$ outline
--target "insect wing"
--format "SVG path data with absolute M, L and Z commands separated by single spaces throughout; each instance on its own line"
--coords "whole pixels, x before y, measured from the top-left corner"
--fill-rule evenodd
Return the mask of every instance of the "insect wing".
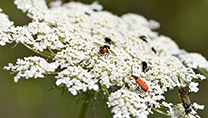
M 103 47 L 103 45 L 96 42 L 93 42 L 93 45 Z
M 116 53 L 110 49 L 109 50 L 113 56 L 116 56 Z

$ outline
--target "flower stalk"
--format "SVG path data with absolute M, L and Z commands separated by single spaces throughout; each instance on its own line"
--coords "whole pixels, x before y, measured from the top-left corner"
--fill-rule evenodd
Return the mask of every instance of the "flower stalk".
M 152 110 L 153 110 L 163 115 L 168 116 L 170 116 L 168 114 L 160 110 L 153 107 L 152 106 Z
M 89 107 L 90 101 L 91 103 L 91 98 L 92 96 L 91 95 L 87 93 L 88 94 L 85 94 L 84 100 L 81 108 L 79 114 L 79 118 L 86 118 L 88 109 Z
M 110 96 L 110 94 L 106 86 L 104 85 L 103 87 L 108 97 Z
M 21 44 L 22 44 L 29 49 L 34 52 L 44 57 L 51 59 L 53 59 L 55 55 L 53 55 L 47 52 L 41 52 L 32 48 L 32 47 L 26 44 L 21 42 Z

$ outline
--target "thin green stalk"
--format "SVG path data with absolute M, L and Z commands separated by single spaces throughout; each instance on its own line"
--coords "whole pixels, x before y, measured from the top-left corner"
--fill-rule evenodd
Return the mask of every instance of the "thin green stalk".
M 42 74 L 49 75 L 55 75 L 59 73 L 60 72 L 46 72 Z
M 24 46 L 36 53 L 40 54 L 40 55 L 45 57 L 48 58 L 53 59 L 53 56 L 49 55 L 39 51 L 35 50 L 30 46 L 26 44 L 21 42 Z
M 88 107 L 90 103 L 91 95 L 90 94 L 86 94 L 84 101 L 84 103 L 83 103 L 79 114 L 79 118 L 86 118 L 87 110 L 88 112 Z
M 110 96 L 109 92 L 106 86 L 104 84 L 103 88 L 104 88 L 106 93 L 108 97 Z
M 55 54 L 51 48 L 49 46 L 48 49 L 53 56 L 55 56 Z
M 163 115 L 168 116 L 170 116 L 168 114 L 158 109 L 152 107 L 152 111 L 153 110 Z

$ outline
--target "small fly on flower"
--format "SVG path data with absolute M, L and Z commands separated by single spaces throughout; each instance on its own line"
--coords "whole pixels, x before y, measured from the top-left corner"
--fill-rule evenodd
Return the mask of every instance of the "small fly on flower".
M 104 39 L 106 43 L 108 43 L 110 45 L 115 45 L 115 44 L 114 40 L 113 42 L 111 38 L 107 37 L 104 38 Z
M 91 14 L 87 12 L 83 12 L 86 14 L 84 15 L 90 16 Z
M 99 54 L 100 52 L 100 54 L 104 54 L 106 56 L 110 55 L 110 51 L 112 55 L 116 56 L 116 55 L 110 48 L 110 46 L 106 45 L 98 44 L 100 43 L 93 42 L 94 45 L 99 46 L 100 46 Z
M 144 42 L 148 42 L 147 41 L 146 39 L 148 38 L 144 35 L 141 35 L 139 38 L 143 40 Z
M 151 48 L 154 53 L 156 54 L 157 53 L 154 47 Z
M 184 109 L 185 109 L 185 113 L 187 114 L 191 112 L 191 109 L 192 105 L 189 97 L 188 94 L 183 87 L 179 87 L 179 97 L 182 102 Z
M 133 77 L 138 85 L 145 91 L 147 91 L 149 88 L 147 84 L 141 79 L 138 77 L 134 75 L 133 74 L 133 66 L 131 66 L 131 77 Z
M 110 38 L 106 37 L 104 38 L 106 42 L 110 43 L 112 40 Z
M 142 70 L 144 73 L 147 67 L 147 63 L 144 61 L 142 61 Z

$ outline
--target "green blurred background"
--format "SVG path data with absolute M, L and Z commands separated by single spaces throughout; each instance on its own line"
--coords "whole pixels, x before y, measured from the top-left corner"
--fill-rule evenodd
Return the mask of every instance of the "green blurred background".
M 34 54 L 21 45 L 13 48 L 14 44 L 10 44 L 5 47 L 0 47 L 1 60 L 0 67 L 0 117 L 3 118 L 51 118 L 77 118 L 81 103 L 76 104 L 76 99 L 67 94 L 61 95 L 62 90 L 57 89 L 47 92 L 53 84 L 52 78 L 42 79 L 33 79 L 27 80 L 23 79 L 14 84 L 13 77 L 9 72 L 1 69 L 10 62 L 15 63 L 16 59 Z M 161 23 L 161 27 L 157 31 L 161 34 L 171 37 L 180 47 L 190 52 L 198 52 L 208 58 L 208 50 L 207 46 L 208 38 L 208 0 L 98 0 L 104 7 L 104 9 L 112 12 L 117 15 L 120 15 L 131 12 L 140 14 L 144 16 L 148 19 L 153 19 Z M 0 0 L 0 6 L 7 15 L 9 15 L 9 19 L 15 22 L 15 25 L 22 25 L 26 24 L 30 21 L 21 11 L 17 9 L 12 0 Z M 208 82 L 207 80 L 201 81 L 199 86 L 200 90 L 197 94 L 191 94 L 190 97 L 192 102 L 196 102 L 205 105 L 205 110 L 197 112 L 204 118 L 208 116 L 208 104 L 207 100 L 208 95 L 206 91 L 208 88 Z M 89 117 L 106 118 L 111 117 L 110 111 L 103 107 L 104 102 L 100 104 L 97 104 L 95 109 L 90 108 L 87 116 Z M 175 103 L 179 103 L 180 101 L 178 97 L 178 90 L 174 90 L 167 93 L 166 96 L 167 101 Z M 151 118 L 166 117 L 156 113 L 154 115 L 150 115 Z M 93 0 L 80 0 L 85 3 L 91 3 Z

